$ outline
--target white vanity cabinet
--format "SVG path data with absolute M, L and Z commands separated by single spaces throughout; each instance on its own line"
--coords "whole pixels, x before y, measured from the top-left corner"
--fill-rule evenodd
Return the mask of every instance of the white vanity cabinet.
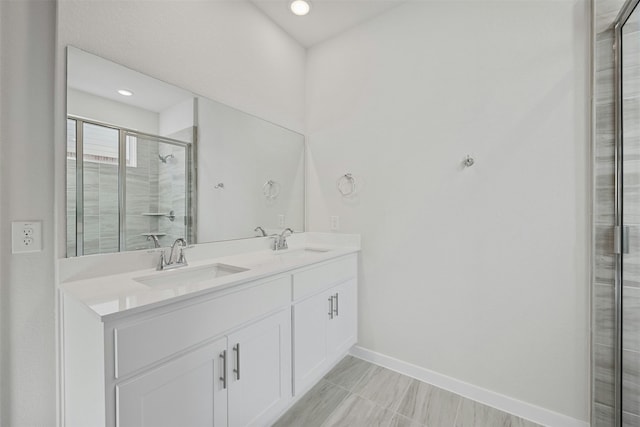
M 235 427 L 264 425 L 265 421 L 273 419 L 286 407 L 291 398 L 291 377 L 292 373 L 291 356 L 291 319 L 290 310 L 286 310 L 227 336 L 231 353 L 227 363 L 228 401 L 228 427 Z
M 291 395 L 291 378 L 290 315 L 287 309 L 230 334 L 226 337 L 189 352 L 185 355 L 117 385 L 116 389 L 117 427 L 234 426 L 260 425 L 260 421 L 273 418 L 286 407 Z
M 125 310 L 114 316 L 100 318 L 85 304 L 66 294 L 62 298 L 63 325 L 64 401 L 64 425 L 70 427 L 175 427 L 225 427 L 268 426 L 294 402 L 294 386 L 296 396 L 318 381 L 357 341 L 357 254 L 345 255 L 238 284 L 227 288 L 160 304 L 145 310 Z
M 116 390 L 117 425 L 121 427 L 158 427 L 226 425 L 227 413 L 227 391 L 222 380 L 224 364 L 220 359 L 227 349 L 227 339 L 225 338 L 203 346 L 185 355 L 117 385 Z
M 310 388 L 327 369 L 357 341 L 357 262 L 355 256 L 338 259 L 332 263 L 317 266 L 293 275 L 294 303 L 293 302 L 294 346 L 294 395 L 298 395 Z

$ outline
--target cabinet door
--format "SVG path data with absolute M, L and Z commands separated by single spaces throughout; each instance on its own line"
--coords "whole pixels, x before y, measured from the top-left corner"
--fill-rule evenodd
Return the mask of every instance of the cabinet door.
M 228 336 L 229 354 L 228 372 L 229 378 L 229 427 L 254 426 L 262 426 L 273 420 L 286 406 L 291 398 L 291 311 L 287 309 L 244 328 L 237 332 Z
M 318 377 L 323 373 L 324 368 L 328 362 L 327 357 L 327 322 L 332 318 L 330 292 L 324 292 L 295 304 L 293 308 L 293 316 L 294 378 L 294 396 L 303 392 L 317 381 Z
M 221 379 L 224 365 L 222 357 L 227 347 L 226 339 L 222 339 L 200 348 L 150 371 L 118 385 L 116 389 L 118 427 L 209 427 L 213 426 L 220 427 L 226 426 L 227 410 L 227 392 Z
M 329 360 L 333 360 L 341 354 L 347 351 L 353 345 L 357 342 L 357 283 L 355 279 L 346 282 L 331 289 L 330 294 L 334 299 L 334 317 L 327 323 L 327 338 L 328 356 Z

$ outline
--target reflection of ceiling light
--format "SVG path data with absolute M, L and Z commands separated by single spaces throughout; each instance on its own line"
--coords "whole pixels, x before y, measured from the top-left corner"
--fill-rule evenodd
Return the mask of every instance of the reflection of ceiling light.
M 120 95 L 127 96 L 132 96 L 133 94 L 133 92 L 129 90 L 123 89 L 121 89 L 117 91 Z
M 303 0 L 295 0 L 291 2 L 290 7 L 291 11 L 296 15 L 301 16 L 308 14 L 310 10 L 310 5 L 307 1 Z

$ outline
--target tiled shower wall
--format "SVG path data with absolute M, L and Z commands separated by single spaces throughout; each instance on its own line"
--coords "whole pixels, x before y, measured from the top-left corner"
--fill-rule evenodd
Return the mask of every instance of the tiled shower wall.
M 594 137 L 593 141 L 594 195 L 593 221 L 594 225 L 594 247 L 592 285 L 592 426 L 614 426 L 614 381 L 615 327 L 614 317 L 615 309 L 614 290 L 615 258 L 613 251 L 613 228 L 615 224 L 614 210 L 615 142 L 615 60 L 613 23 L 625 0 L 594 0 L 594 78 L 595 82 L 594 99 Z M 636 416 L 627 412 L 623 418 L 624 425 L 633 426 L 640 425 Z M 632 398 L 633 388 L 625 389 L 625 397 Z M 630 410 L 632 405 L 625 404 L 625 409 Z

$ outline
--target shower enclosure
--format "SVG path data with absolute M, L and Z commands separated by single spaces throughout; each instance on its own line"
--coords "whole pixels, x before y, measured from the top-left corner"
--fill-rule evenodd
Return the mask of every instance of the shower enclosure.
M 611 255 L 614 286 L 611 290 L 611 310 L 607 303 L 608 286 L 596 284 L 594 289 L 595 307 L 594 338 L 594 425 L 640 426 L 640 13 L 639 0 L 629 0 L 624 4 L 613 26 L 615 86 L 613 104 L 615 112 L 613 162 L 616 168 L 613 177 L 614 200 L 613 207 L 614 221 Z M 596 168 L 602 165 L 603 142 L 606 137 L 602 119 L 596 126 Z M 605 106 L 601 79 L 597 93 L 596 118 L 600 119 Z M 603 170 L 596 169 L 596 215 L 603 199 L 598 197 L 605 174 L 598 176 Z M 606 240 L 596 224 L 595 244 L 601 247 Z M 603 263 L 604 255 L 596 253 L 596 268 Z M 602 283 L 604 269 L 600 267 L 595 278 Z M 605 74 L 596 69 L 596 80 Z M 612 409 L 611 416 L 605 416 L 607 406 Z M 611 347 L 602 345 L 610 338 Z
M 67 123 L 67 256 L 76 256 L 150 248 L 157 244 L 168 247 L 178 236 L 192 241 L 191 209 L 193 193 L 191 189 L 193 179 L 190 167 L 192 163 L 192 143 L 146 134 L 70 116 Z

